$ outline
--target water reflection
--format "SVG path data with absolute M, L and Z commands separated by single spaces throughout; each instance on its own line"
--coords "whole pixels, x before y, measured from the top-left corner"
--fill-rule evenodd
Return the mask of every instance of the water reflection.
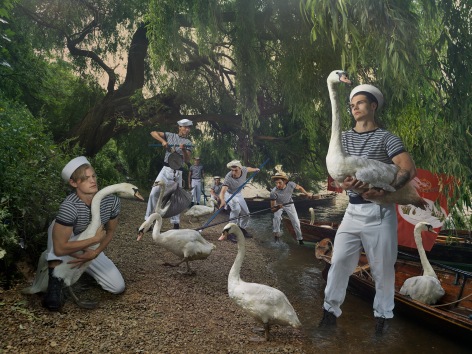
M 348 291 L 345 302 L 342 307 L 343 314 L 338 320 L 338 327 L 334 330 L 319 330 L 317 325 L 321 317 L 321 310 L 324 294 L 325 282 L 321 274 L 324 264 L 314 258 L 314 244 L 307 244 L 300 247 L 285 230 L 280 243 L 274 243 L 271 230 L 272 220 L 272 213 L 266 213 L 253 216 L 250 226 L 254 231 L 257 241 L 269 250 L 278 252 L 280 255 L 271 266 L 272 270 L 277 274 L 281 290 L 285 292 L 297 311 L 307 337 L 311 340 L 313 347 L 313 352 L 320 353 L 431 353 L 471 353 L 470 347 L 428 329 L 408 318 L 398 315 L 391 322 L 388 332 L 381 338 L 374 337 L 374 320 L 371 300 L 365 300 Z M 324 208 L 316 208 L 317 219 L 321 220 L 340 221 L 347 203 L 346 199 L 342 197 L 332 207 Z M 299 217 L 309 217 L 308 211 L 304 216 L 300 213 Z

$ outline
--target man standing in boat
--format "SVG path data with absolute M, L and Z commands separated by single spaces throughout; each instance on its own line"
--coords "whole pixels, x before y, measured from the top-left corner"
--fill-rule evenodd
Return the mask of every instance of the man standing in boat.
M 303 245 L 303 239 L 301 231 L 300 223 L 296 209 L 292 197 L 294 190 L 299 190 L 309 197 L 313 197 L 313 194 L 308 193 L 303 187 L 289 180 L 286 174 L 282 172 L 279 172 L 270 178 L 275 182 L 276 186 L 272 189 L 270 195 L 271 211 L 274 213 L 273 218 L 273 233 L 275 242 L 278 242 L 281 235 L 281 226 L 282 214 L 285 210 L 289 218 L 295 231 L 296 237 L 300 245 Z
M 233 160 L 226 165 L 231 171 L 227 173 L 223 182 L 223 186 L 219 196 L 221 201 L 220 208 L 226 207 L 226 202 L 246 181 L 248 172 L 259 172 L 260 168 L 256 168 L 243 166 L 239 160 Z M 234 195 L 228 204 L 231 209 L 230 215 L 230 219 L 237 218 L 241 216 L 249 215 L 249 210 L 246 202 L 242 194 L 242 189 L 236 194 Z M 246 237 L 250 237 L 249 233 L 245 230 L 249 222 L 249 216 L 239 218 L 236 222 L 239 226 Z
M 341 224 L 336 234 L 330 268 L 328 275 L 323 308 L 323 317 L 318 327 L 335 326 L 337 317 L 342 313 L 340 307 L 344 301 L 349 278 L 358 263 L 360 253 L 363 248 L 368 258 L 376 289 L 373 306 L 376 322 L 375 333 L 380 336 L 387 327 L 388 320 L 393 317 L 395 286 L 395 271 L 394 266 L 397 256 L 397 218 L 394 203 L 377 205 L 366 200 L 389 192 L 377 188 L 371 188 L 367 184 L 349 175 L 340 186 L 349 194 L 349 202 Z M 380 90 L 372 85 L 363 84 L 356 87 L 350 92 L 350 109 L 355 122 L 354 128 L 342 133 L 342 144 L 347 154 L 396 164 L 400 169 L 391 185 L 396 189 L 400 189 L 416 176 L 415 164 L 405 148 L 400 138 L 379 127 L 374 116 L 382 107 L 384 98 Z

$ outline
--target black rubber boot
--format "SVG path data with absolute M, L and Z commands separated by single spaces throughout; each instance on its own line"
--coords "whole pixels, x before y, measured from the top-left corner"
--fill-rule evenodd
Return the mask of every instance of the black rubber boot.
M 63 280 L 55 277 L 53 275 L 54 268 L 48 268 L 49 276 L 47 292 L 44 297 L 42 303 L 44 307 L 51 311 L 60 311 L 64 302 L 63 291 L 62 293 L 63 284 Z
M 336 316 L 332 313 L 328 311 L 325 309 L 323 309 L 323 317 L 320 322 L 318 326 L 319 327 L 335 327 L 336 325 Z
M 176 229 L 180 229 L 180 225 L 177 223 L 178 224 L 173 224 L 173 228 Z
M 388 319 L 381 317 L 376 317 L 375 334 L 375 335 L 380 336 L 381 336 L 385 333 L 389 326 Z

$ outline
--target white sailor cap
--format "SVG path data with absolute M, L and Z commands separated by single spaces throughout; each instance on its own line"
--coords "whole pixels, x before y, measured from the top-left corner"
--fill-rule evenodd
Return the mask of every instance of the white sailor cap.
M 176 123 L 180 126 L 192 126 L 193 124 L 193 122 L 191 120 L 187 119 L 183 119 L 181 120 L 180 120 Z
M 351 92 L 350 95 L 350 101 L 357 94 L 364 92 L 366 92 L 372 95 L 376 100 L 378 104 L 377 111 L 381 109 L 384 103 L 384 99 L 383 95 L 380 90 L 376 87 L 372 85 L 368 84 L 357 85 Z
M 238 160 L 233 160 L 227 164 L 227 168 L 231 169 L 232 166 L 236 166 L 237 167 L 242 168 L 242 165 L 240 161 Z
M 69 161 L 63 169 L 61 173 L 62 179 L 66 182 L 68 182 L 71 176 L 77 168 L 85 164 L 89 164 L 90 166 L 90 162 L 83 156 L 79 156 Z

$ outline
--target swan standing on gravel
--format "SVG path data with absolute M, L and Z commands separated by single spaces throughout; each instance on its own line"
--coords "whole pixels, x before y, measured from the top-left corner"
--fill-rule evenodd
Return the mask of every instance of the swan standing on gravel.
M 336 70 L 329 75 L 327 81 L 332 110 L 332 123 L 331 136 L 326 160 L 328 172 L 335 181 L 342 184 L 348 178 L 351 183 L 354 177 L 357 181 L 355 187 L 360 190 L 374 187 L 388 192 L 363 194 L 364 199 L 380 204 L 394 203 L 403 205 L 410 204 L 425 209 L 426 203 L 419 195 L 415 187 L 415 182 L 410 181 L 409 170 L 397 165 L 404 163 L 408 165 L 413 163 L 406 152 L 401 152 L 392 159 L 396 163 L 387 163 L 364 156 L 347 155 L 342 143 L 341 119 L 337 94 L 334 86 L 342 82 L 347 84 L 351 83 L 344 71 Z M 376 111 L 380 109 L 383 104 L 383 95 L 377 88 L 371 85 L 358 85 L 351 93 L 350 98 L 366 90 L 378 100 Z M 355 131 L 359 134 L 366 133 L 356 124 Z M 355 119 L 359 111 L 357 107 L 353 107 L 352 112 Z M 379 129 L 375 124 L 368 129 Z M 390 159 L 387 155 L 384 159 Z
M 422 242 L 422 231 L 427 231 L 434 232 L 432 225 L 426 222 L 420 222 L 416 224 L 414 231 L 414 236 L 423 269 L 423 275 L 406 279 L 400 290 L 400 294 L 409 296 L 413 299 L 429 305 L 435 304 L 445 293 L 438 278 L 427 257 Z
M 295 328 L 301 327 L 301 324 L 295 311 L 284 293 L 277 289 L 263 284 L 244 282 L 240 277 L 240 271 L 245 255 L 245 237 L 239 226 L 233 223 L 229 223 L 224 228 L 222 232 L 222 237 L 226 239 L 229 234 L 234 234 L 237 238 L 238 252 L 236 258 L 228 276 L 228 293 L 230 298 L 241 308 L 250 315 L 257 321 L 263 324 L 265 333 L 265 341 L 269 340 L 270 335 L 269 333 L 271 325 L 291 326 Z
M 177 264 L 165 263 L 165 265 L 176 267 L 185 261 L 187 268 L 185 274 L 190 275 L 194 274 L 189 265 L 190 261 L 206 259 L 211 254 L 212 250 L 216 248 L 215 245 L 207 241 L 198 231 L 189 229 L 174 229 L 161 233 L 162 220 L 160 207 L 165 187 L 164 182 L 159 182 L 161 190 L 156 208 L 156 212 L 150 215 L 148 219 L 138 228 L 138 241 L 141 239 L 145 232 L 147 232 L 154 222 L 152 234 L 153 239 L 155 243 L 183 259 Z
M 62 287 L 67 286 L 74 301 L 80 306 L 86 308 L 93 308 L 96 304 L 79 301 L 73 292 L 71 287 L 85 271 L 89 272 L 105 290 L 118 294 L 124 290 L 124 281 L 119 271 L 110 259 L 105 256 L 102 251 L 111 240 L 117 224 L 117 217 L 120 210 L 120 200 L 110 194 L 116 193 L 124 197 L 133 197 L 143 200 L 136 186 L 128 183 L 122 183 L 106 187 L 98 191 L 95 172 L 85 157 L 81 156 L 70 161 L 62 171 L 62 178 L 75 188 L 75 193 L 70 194 L 62 204 L 56 219 L 48 229 L 48 249 L 40 256 L 36 276 L 32 286 L 23 290 L 23 293 L 29 294 L 48 291 L 43 302 L 44 306 L 53 311 L 58 311 L 62 306 Z M 82 227 L 86 229 L 76 236 L 69 235 Z M 107 225 L 106 235 L 101 225 Z

